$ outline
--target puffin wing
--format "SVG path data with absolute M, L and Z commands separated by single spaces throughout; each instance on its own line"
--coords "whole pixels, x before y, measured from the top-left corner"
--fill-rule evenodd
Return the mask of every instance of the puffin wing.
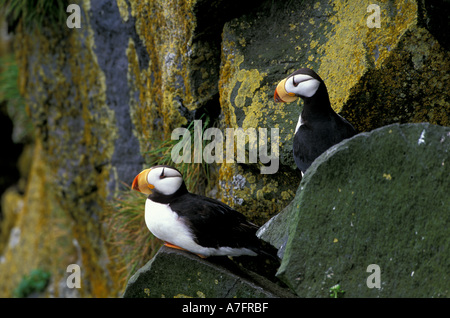
M 337 126 L 336 131 L 340 131 L 341 132 L 339 138 L 343 140 L 344 139 L 350 138 L 357 134 L 356 130 L 350 122 L 340 115 L 336 113 L 337 116 L 335 116 Z
M 194 236 L 196 243 L 202 246 L 215 248 L 224 247 L 239 248 L 243 247 L 251 249 L 259 249 L 259 241 L 256 236 L 256 232 L 259 228 L 255 224 L 248 222 L 244 216 L 227 205 L 219 201 L 195 194 L 187 193 L 178 199 L 170 203 L 171 209 L 177 213 L 190 228 Z

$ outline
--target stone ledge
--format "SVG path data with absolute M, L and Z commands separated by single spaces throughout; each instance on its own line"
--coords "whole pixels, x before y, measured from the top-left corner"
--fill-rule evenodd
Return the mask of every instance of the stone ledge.
M 421 124 L 393 124 L 366 133 L 362 133 L 333 147 L 317 158 L 304 176 L 295 198 L 286 209 L 260 229 L 259 236 L 284 252 L 282 263 L 277 274 L 299 297 L 329 297 L 328 289 L 338 283 L 346 292 L 344 297 L 449 297 L 448 281 L 449 255 L 450 197 L 447 192 L 450 187 L 450 128 L 421 122 Z M 371 273 L 366 270 L 370 264 L 376 264 L 381 268 L 380 288 L 368 288 L 367 281 Z
M 212 257 L 204 259 L 188 252 L 177 250 L 163 246 L 154 257 L 141 268 L 130 278 L 123 296 L 125 298 L 179 298 L 183 297 L 216 298 L 263 298 L 296 297 L 292 293 L 267 279 L 253 272 L 244 269 L 226 257 Z

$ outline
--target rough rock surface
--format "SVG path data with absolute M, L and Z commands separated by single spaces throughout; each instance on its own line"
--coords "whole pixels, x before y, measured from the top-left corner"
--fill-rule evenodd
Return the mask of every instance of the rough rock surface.
M 253 1 L 117 0 L 73 0 L 81 9 L 81 29 L 68 29 L 66 25 L 26 30 L 19 23 L 15 35 L 15 53 L 19 70 L 19 87 L 26 101 L 37 141 L 34 167 L 45 167 L 34 171 L 24 194 L 16 192 L 18 201 L 8 192 L 9 211 L 16 210 L 16 202 L 24 202 L 14 217 L 4 221 L 8 229 L 20 229 L 21 239 L 17 248 L 25 252 L 38 264 L 48 264 L 47 259 L 54 259 L 52 287 L 66 279 L 66 265 L 75 262 L 83 266 L 81 296 L 104 297 L 117 295 L 122 286 L 117 274 L 118 266 L 105 246 L 105 237 L 116 230 L 103 222 L 108 202 L 122 190 L 122 182 L 130 184 L 135 175 L 149 159 L 148 152 L 162 141 L 168 140 L 173 129 L 184 126 L 203 115 L 209 115 L 212 124 L 223 131 L 227 128 L 268 128 L 279 128 L 279 171 L 272 175 L 260 175 L 261 163 L 217 162 L 209 166 L 212 193 L 260 225 L 287 206 L 295 196 L 300 177 L 291 156 L 293 132 L 303 103 L 277 104 L 273 103 L 273 92 L 278 80 L 300 67 L 310 67 L 316 70 L 327 84 L 334 109 L 348 119 L 362 132 L 393 123 L 428 122 L 445 126 L 450 125 L 450 42 L 448 27 L 449 1 L 407 0 L 379 2 L 381 27 L 368 27 L 370 0 L 347 1 L 335 0 L 302 1 L 300 5 L 292 1 L 277 0 Z M 12 287 L 31 269 L 14 265 L 23 263 L 23 255 L 7 248 L 0 251 L 0 281 L 7 276 Z M 68 238 L 69 244 L 62 240 L 45 241 L 49 248 L 39 249 L 39 231 L 26 231 L 35 216 L 37 224 L 64 224 L 53 228 L 52 233 Z M 40 200 L 35 200 L 37 185 L 46 185 Z M 11 288 L 0 286 L 0 296 L 11 296 Z M 3 240 L 16 236 L 6 233 L 1 235 Z
M 331 148 L 316 160 L 307 172 L 291 205 L 260 231 L 260 236 L 280 246 L 286 243 L 283 260 L 277 275 L 281 278 L 301 297 L 328 297 L 329 288 L 339 283 L 349 297 L 447 297 L 449 293 L 448 280 L 449 256 L 450 197 L 447 192 L 450 187 L 450 128 L 423 123 L 419 124 L 389 125 L 367 133 L 362 133 Z M 380 288 L 368 288 L 366 281 L 372 273 L 366 271 L 369 264 L 376 264 L 381 268 Z
M 154 257 L 134 274 L 129 280 L 123 297 L 128 298 L 174 298 L 188 297 L 203 298 L 241 298 L 294 297 L 295 295 L 262 277 L 238 267 L 227 258 L 219 257 L 220 258 L 203 259 L 191 253 L 170 248 L 162 247 Z
M 448 50 L 449 36 L 441 36 L 437 30 L 445 25 L 442 17 L 448 16 L 449 8 L 441 2 L 436 3 L 413 1 L 392 1 L 378 3 L 380 12 L 380 28 L 369 27 L 373 12 L 368 8 L 374 1 L 320 1 L 304 1 L 299 5 L 284 1 L 265 1 L 252 12 L 227 22 L 224 27 L 222 46 L 222 63 L 219 86 L 221 107 L 224 115 L 222 123 L 223 127 L 263 127 L 279 129 L 280 155 L 280 169 L 276 175 L 263 176 L 250 164 L 222 164 L 219 179 L 225 186 L 224 199 L 251 216 L 255 207 L 267 217 L 288 204 L 296 194 L 293 186 L 299 179 L 292 156 L 292 141 L 297 120 L 302 108 L 302 101 L 286 104 L 273 103 L 273 91 L 280 79 L 301 67 L 311 67 L 325 80 L 333 109 L 345 117 L 361 132 L 393 123 L 426 122 L 442 125 L 450 125 L 450 94 L 443 88 L 450 85 L 450 56 Z M 230 182 L 237 173 L 246 179 L 245 187 L 237 188 Z

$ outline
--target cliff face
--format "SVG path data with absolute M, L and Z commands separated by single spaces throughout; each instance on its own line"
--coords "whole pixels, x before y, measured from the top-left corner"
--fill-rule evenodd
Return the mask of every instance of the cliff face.
M 327 84 L 333 108 L 353 123 L 360 132 L 369 131 L 388 124 L 428 122 L 444 126 L 450 126 L 450 52 L 450 42 L 446 31 L 448 10 L 443 1 L 401 1 L 380 3 L 380 29 L 370 24 L 377 21 L 369 7 L 371 1 L 316 1 L 299 4 L 287 1 L 188 1 L 86 0 L 77 2 L 81 8 L 81 29 L 68 29 L 65 25 L 31 30 L 18 26 L 15 38 L 15 51 L 20 70 L 20 88 L 25 98 L 35 128 L 36 144 L 27 190 L 21 198 L 14 226 L 23 238 L 18 245 L 5 244 L 0 265 L 0 281 L 9 281 L 0 287 L 0 295 L 9 296 L 22 275 L 41 265 L 57 250 L 62 260 L 50 265 L 54 284 L 65 281 L 65 269 L 70 262 L 82 264 L 82 296 L 116 296 L 123 285 L 118 281 L 117 264 L 111 262 L 104 238 L 117 228 L 110 228 L 104 218 L 110 202 L 124 190 L 122 182 L 129 185 L 135 176 L 152 158 L 148 152 L 170 138 L 174 128 L 185 127 L 194 120 L 209 118 L 211 127 L 220 128 L 226 141 L 226 128 L 243 128 L 247 133 L 251 129 L 266 128 L 268 140 L 279 141 L 268 148 L 268 154 L 279 154 L 279 166 L 275 174 L 261 174 L 261 155 L 256 163 L 249 161 L 248 142 L 245 162 L 237 161 L 237 149 L 228 153 L 234 160 L 210 163 L 208 195 L 214 195 L 261 225 L 279 212 L 294 199 L 300 179 L 291 154 L 293 134 L 302 105 L 301 100 L 288 104 L 274 104 L 273 93 L 279 80 L 300 67 L 314 68 Z M 21 264 L 21 250 L 27 250 L 32 261 Z M 40 225 L 39 230 L 30 226 L 29 222 Z

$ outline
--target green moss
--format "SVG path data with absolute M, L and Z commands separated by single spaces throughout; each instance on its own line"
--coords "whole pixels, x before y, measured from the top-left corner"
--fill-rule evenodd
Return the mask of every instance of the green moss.
M 48 284 L 51 276 L 51 273 L 41 269 L 35 269 L 31 271 L 29 275 L 25 275 L 19 285 L 14 291 L 14 296 L 20 298 L 26 297 L 34 293 L 39 293 L 44 291 Z
M 347 297 L 445 297 L 449 290 L 445 277 L 449 262 L 446 254 L 450 241 L 447 234 L 450 220 L 447 207 L 450 201 L 446 191 L 449 186 L 448 150 L 450 145 L 450 128 L 423 123 L 419 124 L 390 125 L 357 136 L 342 143 L 318 158 L 305 175 L 285 221 L 278 225 L 281 238 L 289 236 L 284 255 L 278 274 L 300 297 L 328 297 L 323 287 L 338 284 L 345 287 Z M 370 273 L 365 270 L 372 263 L 381 267 L 381 288 L 369 288 L 366 283 Z M 290 225 L 288 233 L 282 234 L 286 224 Z

